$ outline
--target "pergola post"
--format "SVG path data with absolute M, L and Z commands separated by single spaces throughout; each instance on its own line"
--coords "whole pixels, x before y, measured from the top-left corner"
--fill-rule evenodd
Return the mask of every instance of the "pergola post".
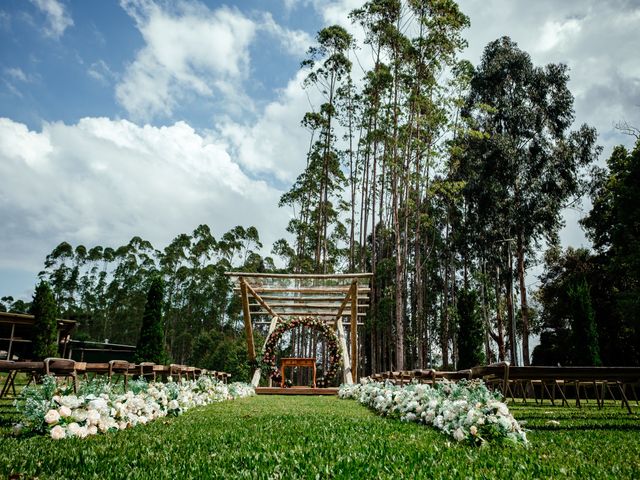
M 345 384 L 349 385 L 353 384 L 353 378 L 351 368 L 351 364 L 349 358 L 349 353 L 347 347 L 346 337 L 343 325 L 342 324 L 341 318 L 337 318 L 336 325 L 337 334 L 340 345 L 342 356 L 344 371 L 344 375 L 343 380 Z
M 263 352 L 269 339 L 271 335 L 275 329 L 279 321 L 279 317 L 276 315 L 274 315 L 271 320 L 270 327 L 263 346 L 262 350 Z M 252 380 L 252 385 L 256 388 L 259 384 L 261 373 L 261 369 L 259 366 L 254 373 Z M 272 379 L 269 376 L 269 386 L 271 386 Z
M 351 373 L 353 381 L 357 383 L 358 377 L 358 353 L 357 330 L 357 319 L 358 297 L 358 281 L 356 278 L 352 284 L 350 297 L 351 297 L 350 333 L 351 343 Z
M 248 291 L 246 282 L 244 278 L 240 277 L 241 298 L 242 304 L 245 329 L 247 340 L 249 362 L 254 363 L 256 359 L 255 348 L 253 336 L 253 328 L 252 328 L 248 296 Z M 257 375 L 257 381 L 259 382 L 261 373 L 260 368 L 257 368 L 253 375 L 252 385 L 257 386 L 255 383 Z

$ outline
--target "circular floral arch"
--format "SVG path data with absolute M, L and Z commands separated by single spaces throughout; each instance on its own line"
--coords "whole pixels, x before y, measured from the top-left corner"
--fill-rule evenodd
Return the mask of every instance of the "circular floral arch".
M 275 353 L 276 347 L 284 333 L 299 326 L 305 326 L 317 331 L 323 335 L 326 339 L 326 346 L 329 363 L 324 375 L 327 382 L 331 382 L 336 376 L 341 358 L 341 354 L 338 347 L 338 339 L 334 330 L 326 323 L 314 317 L 300 317 L 288 321 L 282 320 L 279 322 L 269 337 L 265 345 L 262 360 L 263 367 L 268 371 L 271 378 L 277 381 L 280 379 L 280 372 L 276 365 L 276 357 Z

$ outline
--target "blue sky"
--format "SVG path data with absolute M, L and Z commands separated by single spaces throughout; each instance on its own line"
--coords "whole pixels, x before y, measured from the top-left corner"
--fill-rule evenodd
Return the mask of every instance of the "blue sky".
M 0 175 L 3 185 L 0 196 L 0 295 L 29 298 L 45 256 L 62 240 L 75 244 L 118 246 L 138 234 L 162 249 L 175 235 L 192 231 L 199 223 L 208 223 L 218 235 L 237 224 L 256 225 L 266 246 L 282 236 L 291 212 L 276 208 L 278 198 L 303 168 L 308 137 L 298 122 L 317 100 L 302 89 L 299 65 L 318 28 L 335 23 L 343 24 L 361 41 L 363 33 L 348 23 L 347 12 L 363 3 L 359 0 L 275 0 L 228 2 L 185 0 L 5 0 L 0 3 Z M 640 126 L 639 1 L 553 0 L 461 0 L 460 7 L 472 20 L 466 35 L 470 47 L 461 55 L 476 64 L 486 43 L 507 34 L 532 56 L 534 63 L 565 62 L 571 69 L 571 88 L 575 96 L 576 124 L 589 123 L 598 129 L 605 159 L 614 144 L 633 142 L 613 128 L 621 120 Z M 578 246 L 587 243 L 576 223 L 581 211 L 566 211 L 567 226 L 562 233 L 563 244 Z M 361 61 L 367 65 L 366 50 L 360 51 Z
M 23 123 L 33 129 L 40 128 L 43 121 L 63 121 L 70 124 L 89 116 L 104 116 L 112 118 L 127 118 L 130 113 L 115 97 L 114 87 L 125 73 L 127 67 L 145 45 L 145 39 L 128 10 L 141 9 L 145 2 L 90 1 L 54 2 L 62 6 L 67 23 L 64 27 L 51 27 L 51 21 L 66 22 L 51 19 L 38 3 L 21 0 L 9 0 L 0 5 L 2 14 L 0 24 L 0 56 L 4 79 L 0 92 L 2 103 L 2 115 Z M 248 50 L 251 60 L 249 76 L 245 80 L 246 93 L 260 106 L 274 99 L 278 88 L 283 87 L 298 69 L 301 57 L 287 52 L 287 46 L 274 42 L 273 35 L 265 31 L 257 33 L 259 38 L 250 44 Z M 281 2 L 268 2 L 275 8 L 264 10 L 265 2 L 251 1 L 226 3 L 213 1 L 183 3 L 202 6 L 203 11 L 210 13 L 222 8 L 256 22 L 263 22 L 266 14 L 284 28 L 312 32 L 321 27 L 321 19 L 308 7 L 300 6 L 293 15 Z M 182 107 L 177 108 L 169 115 L 158 115 L 154 118 L 144 117 L 157 123 L 171 123 L 183 119 L 198 128 L 210 128 L 214 116 L 219 108 L 214 99 L 204 103 L 193 98 Z M 158 3 L 177 17 L 182 14 L 177 2 Z

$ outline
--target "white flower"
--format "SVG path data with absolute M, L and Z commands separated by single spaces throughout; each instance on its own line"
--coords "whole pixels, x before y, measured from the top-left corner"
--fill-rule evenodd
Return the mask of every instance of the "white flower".
M 403 421 L 414 421 L 433 426 L 448 435 L 452 435 L 459 442 L 468 437 L 469 433 L 474 436 L 478 435 L 478 426 L 489 423 L 498 425 L 500 434 L 504 437 L 519 443 L 527 444 L 526 435 L 503 402 L 497 401 L 481 380 L 456 383 L 444 380 L 434 386 L 414 384 L 402 387 L 373 382 L 360 384 L 357 396 L 350 396 L 346 386 L 341 387 L 341 398 L 354 398 L 384 415 L 397 413 Z
M 72 417 L 75 421 L 79 422 L 83 422 L 86 420 L 87 416 L 87 411 L 83 409 L 77 409 L 72 412 Z
M 465 439 L 465 434 L 463 430 L 459 427 L 453 432 L 453 436 L 455 440 L 459 442 Z
M 88 435 L 96 435 L 98 431 L 98 430 L 96 425 L 92 425 L 88 427 L 87 430 Z
M 64 438 L 65 438 L 66 434 L 64 428 L 59 425 L 55 425 L 51 430 L 50 434 L 52 439 L 57 440 Z
M 103 398 L 100 398 L 93 400 L 89 403 L 89 407 L 96 410 L 101 411 L 108 410 L 108 406 L 107 401 Z
M 60 405 L 68 407 L 73 410 L 77 408 L 82 404 L 82 400 L 76 396 L 74 395 L 68 395 L 70 396 L 58 397 L 60 399 L 56 402 L 60 404 Z
M 69 407 L 62 405 L 58 410 L 59 413 L 61 417 L 67 417 L 71 416 L 72 411 L 71 410 Z
M 57 410 L 52 409 L 47 412 L 44 418 L 45 422 L 48 424 L 53 424 L 58 422 L 60 418 L 60 415 Z
M 87 412 L 87 416 L 86 418 L 89 424 L 92 425 L 97 425 L 97 424 L 100 420 L 100 414 L 98 411 L 94 410 L 90 410 Z
M 72 436 L 78 436 L 78 432 L 80 428 L 79 424 L 75 422 L 71 422 L 67 427 L 68 433 Z

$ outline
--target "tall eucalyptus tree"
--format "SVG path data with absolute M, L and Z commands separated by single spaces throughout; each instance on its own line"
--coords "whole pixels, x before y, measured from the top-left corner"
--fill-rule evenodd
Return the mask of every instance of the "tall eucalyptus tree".
M 467 136 L 466 157 L 471 171 L 475 173 L 469 188 L 480 188 L 477 217 L 490 241 L 496 242 L 513 240 L 516 256 L 516 269 L 519 287 L 522 331 L 522 353 L 525 364 L 529 365 L 529 309 L 525 282 L 526 270 L 526 256 L 542 238 L 553 245 L 557 240 L 557 234 L 562 222 L 561 211 L 583 193 L 585 168 L 597 158 L 596 131 L 584 124 L 576 131 L 569 131 L 574 119 L 573 97 L 568 88 L 568 68 L 561 64 L 549 64 L 543 67 L 534 66 L 528 54 L 518 48 L 517 44 L 506 36 L 488 44 L 472 80 L 466 115 L 472 120 L 475 133 Z M 511 298 L 511 292 L 507 290 L 507 299 Z M 516 332 L 512 332 L 512 345 Z

